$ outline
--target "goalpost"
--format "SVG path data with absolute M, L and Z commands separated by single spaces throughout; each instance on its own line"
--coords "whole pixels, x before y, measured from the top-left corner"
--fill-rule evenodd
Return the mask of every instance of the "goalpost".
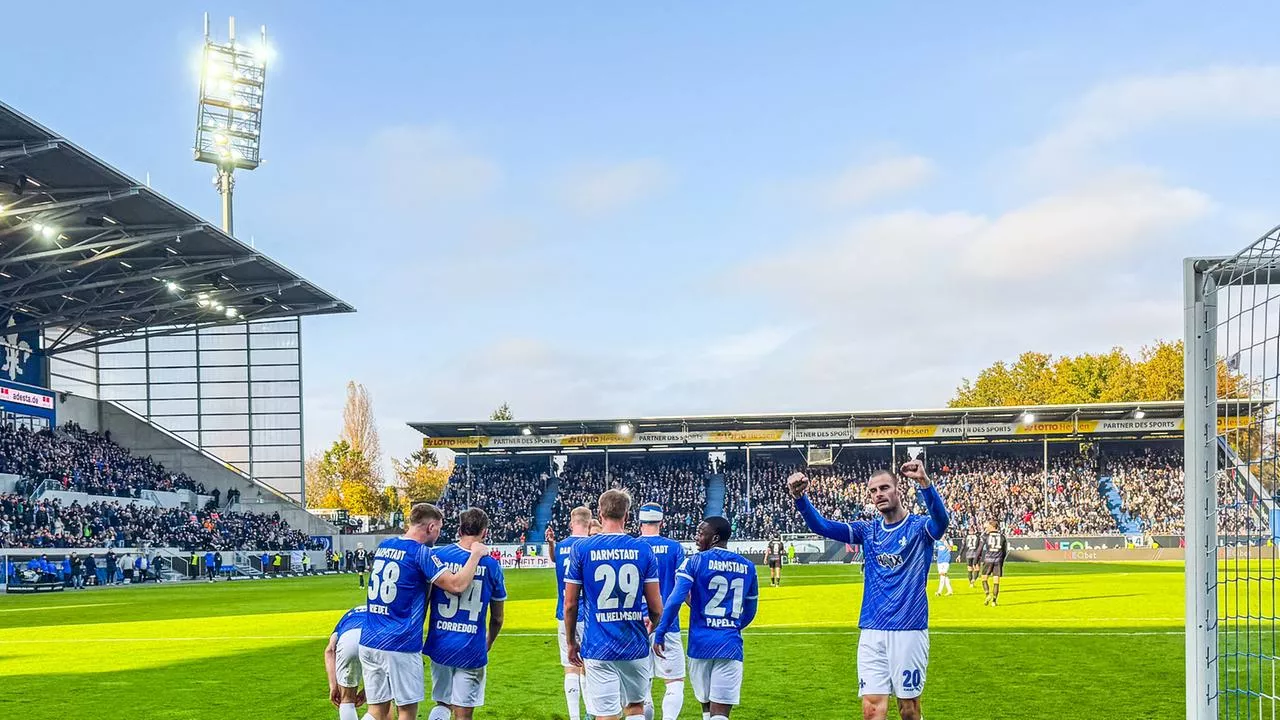
M 1280 387 L 1280 226 L 1229 258 L 1192 258 L 1185 261 L 1185 392 L 1184 396 L 1185 446 L 1186 710 L 1189 719 L 1276 718 L 1280 708 L 1276 640 L 1280 626 L 1276 611 L 1278 582 L 1275 532 L 1277 465 L 1275 397 Z

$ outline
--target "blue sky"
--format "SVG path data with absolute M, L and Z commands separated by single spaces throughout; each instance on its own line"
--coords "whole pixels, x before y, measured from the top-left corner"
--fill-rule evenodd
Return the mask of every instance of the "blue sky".
M 237 180 L 237 234 L 360 309 L 356 315 L 308 320 L 304 338 L 307 447 L 316 451 L 336 435 L 346 379 L 370 386 L 389 454 L 406 455 L 418 442 L 406 420 L 476 418 L 506 400 L 522 418 L 939 406 L 963 376 L 1029 348 L 1064 354 L 1142 344 L 1181 333 L 1180 258 L 1236 250 L 1280 220 L 1275 210 L 1280 70 L 1272 36 L 1280 11 L 1275 3 L 1233 3 L 1231 13 L 1199 3 L 847 3 L 469 3 L 179 3 L 22 3 L 4 10 L 10 71 L 0 75 L 0 98 L 202 215 L 218 213 L 209 168 L 190 161 L 202 10 L 209 10 L 220 33 L 233 14 L 243 34 L 266 23 L 279 56 L 269 75 L 262 168 Z

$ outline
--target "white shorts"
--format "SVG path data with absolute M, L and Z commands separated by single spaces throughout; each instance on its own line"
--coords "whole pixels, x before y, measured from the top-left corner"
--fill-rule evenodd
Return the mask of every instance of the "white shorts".
M 567 640 L 563 621 L 557 621 L 557 626 L 558 630 L 557 634 L 559 647 L 561 665 L 565 667 L 573 667 L 568 658 Z M 576 639 L 581 647 L 585 632 L 585 622 L 581 621 L 577 622 Z
M 938 574 L 947 574 L 949 571 L 949 567 L 950 563 L 937 563 L 937 570 Z
M 864 629 L 860 633 L 857 655 L 857 672 L 859 680 L 859 695 L 890 695 L 905 699 L 918 697 L 922 693 L 926 678 L 929 653 L 929 638 L 927 630 L 884 631 Z
M 470 669 L 443 665 L 432 661 L 431 666 L 432 688 L 432 697 L 434 701 L 451 705 L 472 708 L 483 706 L 486 680 L 486 667 Z
M 376 649 L 360 646 L 359 653 L 367 702 L 371 705 L 393 701 L 399 706 L 421 703 L 425 698 L 425 678 L 423 657 L 420 652 L 397 652 Z
M 653 676 L 665 680 L 676 680 L 685 678 L 685 657 L 681 634 L 677 632 L 672 632 L 665 635 L 664 650 L 665 657 L 659 657 L 651 648 L 651 667 Z
M 337 685 L 348 688 L 357 688 L 361 685 L 362 674 L 359 651 L 360 628 L 348 630 L 338 637 L 335 650 L 335 672 Z
M 689 674 L 695 698 L 699 703 L 711 702 L 735 706 L 739 704 L 741 687 L 743 679 L 743 661 L 728 659 L 709 659 L 689 658 Z
M 622 716 L 625 706 L 641 703 L 650 695 L 651 676 L 650 659 L 646 657 L 635 660 L 624 660 L 612 661 L 584 659 L 585 673 L 585 688 L 584 699 L 588 713 L 594 716 Z

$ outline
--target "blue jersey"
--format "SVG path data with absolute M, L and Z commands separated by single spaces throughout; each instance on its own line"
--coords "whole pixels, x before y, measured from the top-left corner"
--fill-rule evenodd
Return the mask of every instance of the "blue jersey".
M 796 505 L 810 529 L 830 539 L 863 546 L 864 555 L 864 590 L 859 625 L 861 629 L 894 631 L 928 629 L 927 581 L 935 542 L 946 531 L 949 520 L 943 502 L 935 487 L 918 490 L 929 511 L 929 516 L 910 514 L 896 524 L 886 525 L 883 519 L 839 523 L 822 518 L 806 496 L 796 500 Z
M 573 550 L 566 582 L 581 586 L 580 603 L 585 606 L 585 637 L 581 639 L 581 657 L 596 660 L 634 660 L 649 657 L 649 645 L 644 623 L 645 614 L 642 607 L 645 585 L 659 582 L 658 565 L 647 543 L 620 533 L 604 533 L 581 540 Z
M 556 620 L 563 621 L 563 612 L 565 578 L 568 571 L 573 548 L 581 541 L 587 539 L 587 536 L 569 536 L 556 544 L 554 560 L 557 584 Z M 580 600 L 578 615 L 578 621 L 584 620 L 585 606 Z
M 373 555 L 373 563 L 369 579 L 367 612 L 360 642 L 361 646 L 388 651 L 417 653 L 421 651 L 427 599 L 431 583 L 447 569 L 434 555 L 431 548 L 407 537 L 398 537 L 384 540 Z
M 952 559 L 952 551 L 949 542 L 939 541 L 935 544 L 936 554 L 936 563 L 950 563 Z
M 640 536 L 639 539 L 649 545 L 654 555 L 658 566 L 660 591 L 660 595 L 665 600 L 674 588 L 676 579 L 676 572 L 685 560 L 685 549 L 679 542 L 662 536 Z M 671 630 L 673 632 L 680 632 L 678 617 Z M 647 613 L 647 603 L 642 599 L 641 608 Z
M 507 600 L 501 565 L 489 555 L 479 561 L 471 586 L 459 596 L 437 587 L 432 589 L 430 597 L 430 621 L 422 651 L 438 664 L 461 668 L 481 668 L 487 664 L 487 623 L 490 602 Z M 433 555 L 456 573 L 465 565 L 471 552 L 455 544 L 434 551 Z
M 333 633 L 339 636 L 350 630 L 360 630 L 363 626 L 367 609 L 365 605 L 361 605 L 348 610 L 341 618 L 335 627 Z
M 677 572 L 677 583 L 656 633 L 671 632 L 682 602 L 687 596 L 691 605 L 688 654 L 691 658 L 743 660 L 743 642 L 741 632 L 755 617 L 758 597 L 758 580 L 754 564 L 739 554 L 723 548 L 714 547 L 687 558 Z

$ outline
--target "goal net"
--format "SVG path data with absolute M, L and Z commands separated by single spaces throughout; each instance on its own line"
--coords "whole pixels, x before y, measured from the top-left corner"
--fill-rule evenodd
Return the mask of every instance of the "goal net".
M 1232 257 L 1186 261 L 1185 408 L 1186 477 L 1185 488 L 1187 717 L 1202 720 L 1225 718 L 1275 718 L 1280 710 L 1276 640 L 1280 626 L 1276 613 L 1277 579 L 1276 529 L 1277 435 L 1276 393 L 1280 388 L 1280 231 L 1279 227 Z

